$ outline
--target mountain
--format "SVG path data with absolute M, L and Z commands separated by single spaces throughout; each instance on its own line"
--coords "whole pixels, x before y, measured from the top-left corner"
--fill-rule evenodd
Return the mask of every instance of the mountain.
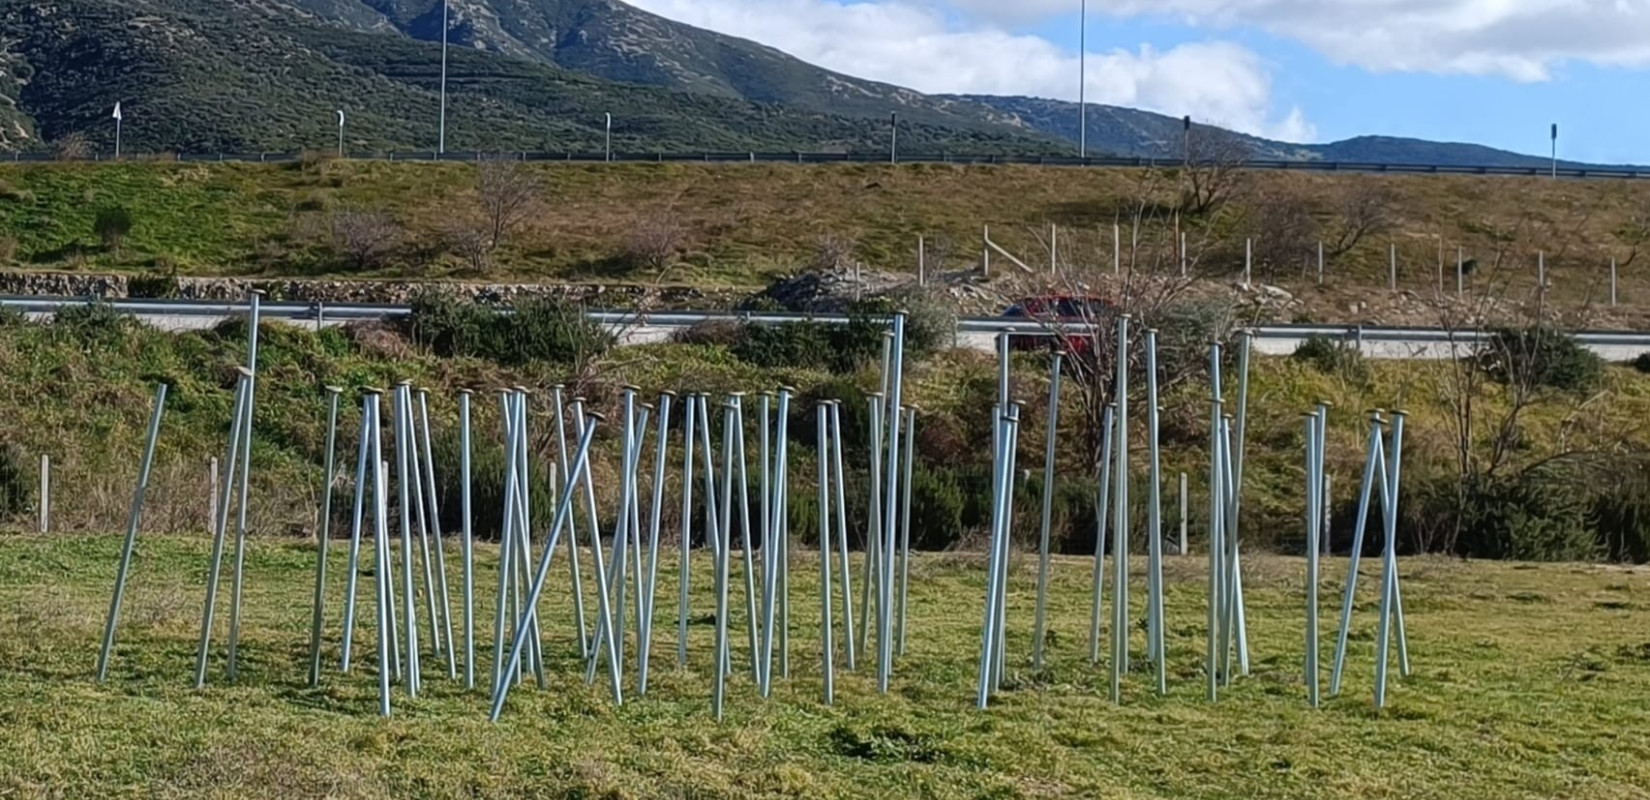
M 1325 144 L 1296 144 L 1242 134 L 1232 134 L 1245 142 L 1253 158 L 1264 160 L 1317 161 L 1370 164 L 1514 167 L 1550 167 L 1550 157 L 1520 154 L 1476 144 L 1439 142 L 1402 137 L 1362 136 Z M 1132 157 L 1173 159 L 1183 157 L 1183 118 L 1117 106 L 1089 103 L 1086 120 L 1090 153 Z M 1072 102 L 1017 96 L 953 95 L 949 99 L 988 106 L 1030 128 L 1072 142 L 1079 141 L 1079 105 Z M 1600 166 L 1560 160 L 1560 167 L 1579 168 Z
M 28 149 L 78 133 L 105 150 L 115 135 L 109 111 L 118 100 L 124 109 L 123 145 L 129 152 L 287 151 L 335 146 L 335 109 L 346 109 L 349 146 L 354 150 L 433 149 L 436 139 L 441 47 L 418 36 L 431 12 L 397 0 L 0 0 L 0 148 Z M 549 23 L 565 26 L 568 8 L 590 16 L 590 30 L 603 30 L 601 11 L 621 4 L 523 1 L 488 17 L 477 11 L 488 3 L 454 3 L 464 13 L 455 29 L 461 44 L 449 49 L 448 149 L 600 150 L 604 113 L 614 114 L 614 148 L 622 151 L 879 150 L 887 147 L 888 120 L 851 103 L 838 111 L 741 95 L 726 89 L 691 91 L 681 85 L 622 82 L 559 66 L 545 57 L 549 52 L 584 53 L 582 65 L 600 60 L 594 47 L 552 49 L 533 33 Z M 993 121 L 988 111 L 949 115 L 941 109 L 970 104 L 939 100 L 901 118 L 902 147 L 959 152 L 1061 152 L 1066 145 L 1016 124 Z M 613 64 L 628 63 L 623 41 L 614 41 Z M 562 39 L 590 39 L 576 30 L 558 28 Z M 488 32 L 487 37 L 467 38 L 464 31 Z M 439 5 L 433 35 L 439 41 Z

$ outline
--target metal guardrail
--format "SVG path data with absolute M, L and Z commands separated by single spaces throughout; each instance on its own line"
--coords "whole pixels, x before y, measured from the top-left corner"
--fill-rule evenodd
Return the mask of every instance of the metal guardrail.
M 603 152 L 543 151 L 477 152 L 391 151 L 349 158 L 361 160 L 471 162 L 487 158 L 511 158 L 532 162 L 625 163 L 780 163 L 813 164 L 843 163 L 866 164 L 891 162 L 887 152 L 836 153 L 776 152 L 616 152 L 609 156 Z M 1255 159 L 1244 162 L 1246 167 L 1259 170 L 1409 174 L 1448 174 L 1543 177 L 1555 174 L 1551 166 L 1491 166 Z M 1179 158 L 1039 156 L 1033 155 L 972 155 L 942 153 L 898 155 L 897 164 L 1014 165 L 1117 168 L 1172 168 L 1184 165 Z M 122 155 L 124 161 L 226 162 L 294 162 L 303 157 L 301 153 L 178 153 Z M 1560 166 L 1556 171 L 1557 177 L 1627 179 L 1650 178 L 1650 167 L 1612 166 Z M 11 153 L 12 162 L 35 163 L 56 160 L 50 153 Z M 96 153 L 83 161 L 107 161 L 111 156 Z
M 104 302 L 118 312 L 133 315 L 222 318 L 248 314 L 249 306 L 244 302 L 159 299 L 101 299 L 82 297 L 0 296 L 0 307 L 24 313 L 51 314 L 68 307 Z M 1439 328 L 1388 326 L 1290 324 L 1257 326 L 1250 329 L 1258 341 L 1295 341 L 1317 336 L 1351 341 L 1420 345 L 1477 341 L 1487 334 L 1473 330 L 1455 331 Z M 719 321 L 776 324 L 805 321 L 835 324 L 846 323 L 846 316 L 797 313 L 591 310 L 587 315 L 594 321 L 608 325 L 636 325 L 660 328 L 683 328 L 702 323 Z M 324 319 L 337 322 L 396 319 L 412 314 L 411 306 L 377 304 L 270 301 L 259 304 L 264 318 L 312 322 Z M 957 335 L 1034 334 L 1047 333 L 1046 327 L 1034 320 L 991 317 L 964 317 L 957 320 Z M 1569 332 L 1580 345 L 1591 347 L 1640 347 L 1650 350 L 1650 332 L 1581 330 Z

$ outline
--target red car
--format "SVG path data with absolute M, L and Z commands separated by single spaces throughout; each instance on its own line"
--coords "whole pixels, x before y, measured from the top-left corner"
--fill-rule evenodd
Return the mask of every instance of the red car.
M 1091 347 L 1091 336 L 1080 328 L 1085 325 L 1103 323 L 1115 310 L 1114 303 L 1104 298 L 1095 296 L 1043 295 L 1026 298 L 1006 309 L 1001 316 L 1006 320 L 1023 319 L 1035 324 L 1041 330 L 1010 336 L 1010 348 L 1018 350 L 1032 350 L 1048 348 L 1058 343 L 1068 352 L 1074 354 L 1087 353 Z

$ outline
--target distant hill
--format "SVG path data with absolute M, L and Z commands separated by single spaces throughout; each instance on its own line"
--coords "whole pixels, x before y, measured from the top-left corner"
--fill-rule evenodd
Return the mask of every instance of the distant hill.
M 1401 137 L 1363 136 L 1326 144 L 1297 144 L 1238 134 L 1250 146 L 1253 157 L 1259 159 L 1429 165 L 1515 167 L 1546 167 L 1552 163 L 1548 157 L 1521 154 L 1476 144 L 1439 142 Z M 1108 154 L 1134 157 L 1179 158 L 1182 153 L 1183 119 L 1119 106 L 1090 104 L 1087 111 L 1088 144 L 1092 155 Z M 954 95 L 957 101 L 987 105 L 1033 129 L 1072 142 L 1079 141 L 1079 105 L 1073 102 L 1016 96 Z M 1561 167 L 1600 166 L 1560 160 Z
M 398 16 L 401 0 L 193 0 L 0 0 L 0 62 L 7 67 L 0 81 L 0 147 L 28 150 L 71 135 L 83 135 L 101 150 L 113 145 L 112 106 L 119 100 L 125 112 L 124 141 L 127 151 L 286 151 L 336 146 L 335 109 L 346 109 L 349 146 L 356 151 L 435 148 L 441 47 L 403 33 L 397 21 L 416 32 L 424 16 Z M 494 36 L 469 42 L 450 48 L 448 149 L 599 150 L 603 141 L 603 113 L 614 114 L 614 148 L 633 151 L 883 150 L 888 142 L 887 116 L 823 110 L 719 91 L 685 91 L 680 87 L 619 82 L 554 65 L 529 49 Z M 961 103 L 938 101 L 925 113 L 901 117 L 901 140 L 907 148 L 961 152 L 1061 152 L 1066 146 L 1049 136 L 987 119 L 989 112 L 949 117 L 937 109 Z M 592 32 L 605 29 L 594 7 L 620 4 L 520 3 L 527 10 L 574 5 L 590 6 Z M 600 61 L 595 49 L 574 47 L 560 53 L 582 53 L 580 64 Z M 492 22 L 538 19 L 532 15 L 499 14 Z M 459 30 L 482 30 L 481 22 L 462 22 Z M 487 3 L 454 3 L 472 13 Z M 526 40 L 537 41 L 531 30 L 516 28 Z M 575 29 L 562 38 L 586 39 Z

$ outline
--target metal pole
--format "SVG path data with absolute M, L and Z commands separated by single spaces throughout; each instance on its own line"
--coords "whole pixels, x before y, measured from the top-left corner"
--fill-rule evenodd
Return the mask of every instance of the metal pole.
M 831 451 L 831 443 L 828 433 L 828 402 L 816 406 L 816 438 L 819 443 L 817 450 L 819 552 L 820 568 L 821 627 L 823 697 L 826 704 L 831 705 L 834 700 L 834 654 L 831 594 L 832 590 L 830 530 L 830 485 L 829 466 Z
M 1162 573 L 1161 466 L 1159 427 L 1159 391 L 1157 353 L 1157 330 L 1149 329 L 1145 332 L 1146 366 L 1148 373 L 1148 428 L 1150 494 L 1148 508 L 1148 583 L 1149 587 L 1148 608 L 1148 653 L 1154 666 L 1157 691 L 1160 696 L 1167 693 L 1164 633 L 1164 589 Z
M 450 25 L 448 19 L 449 5 L 448 0 L 443 0 L 442 7 L 442 53 L 440 83 L 440 107 L 438 129 L 438 155 L 445 153 L 445 128 L 446 94 L 448 54 L 448 42 Z
M 1092 575 L 1091 620 L 1089 635 L 1089 658 L 1091 665 L 1098 663 L 1104 574 L 1104 559 L 1108 521 L 1110 485 L 1109 480 L 1112 458 L 1115 402 L 1102 409 L 1102 437 L 1096 501 L 1096 532 Z
M 1320 287 L 1323 283 L 1324 273 L 1324 251 L 1323 244 L 1320 240 L 1317 244 L 1317 282 Z
M 397 495 L 402 547 L 401 558 L 403 589 L 403 642 L 406 664 L 406 683 L 410 697 L 417 697 L 420 684 L 419 649 L 414 568 L 415 554 L 412 525 L 410 458 L 411 450 L 407 384 L 403 383 L 396 387 L 393 398 L 394 406 L 392 412 L 395 431 Z
M 387 477 L 387 470 L 381 458 L 381 438 L 379 430 L 378 409 L 379 393 L 375 390 L 367 390 L 363 398 L 362 454 L 372 462 L 375 563 L 374 567 L 376 595 L 379 702 L 380 715 L 387 718 L 390 714 L 391 653 L 395 650 L 387 634 L 393 631 L 390 580 L 387 543 L 387 511 L 384 500 Z M 358 485 L 358 497 L 365 494 L 366 490 Z M 346 629 L 345 642 L 350 639 Z
M 1079 48 L 1079 128 L 1080 158 L 1086 158 L 1086 40 L 1086 0 L 1081 0 L 1080 7 Z
M 1121 275 L 1121 269 L 1120 226 L 1114 221 L 1113 231 L 1114 253 L 1114 275 Z
M 458 395 L 460 438 L 461 542 L 463 609 L 465 650 L 465 688 L 472 691 L 475 686 L 474 583 L 474 570 L 471 491 L 472 480 L 471 467 L 471 390 L 460 389 Z
M 367 464 L 370 448 L 370 438 L 373 434 L 366 393 L 371 390 L 363 389 L 361 409 L 361 421 L 358 431 L 358 448 L 353 507 L 346 579 L 346 587 L 340 662 L 340 670 L 345 673 L 349 671 L 356 607 L 356 596 L 360 566 L 359 559 L 365 500 L 369 491 L 366 482 L 368 475 Z
M 731 540 L 724 539 L 719 546 L 716 559 L 716 625 L 714 683 L 712 696 L 713 716 L 720 723 L 722 716 L 727 674 L 729 670 L 728 621 L 728 586 Z M 736 422 L 734 405 L 730 399 L 723 404 L 723 453 L 720 519 L 715 536 L 722 537 L 731 523 L 733 456 L 732 449 L 736 436 L 734 429 Z
M 901 488 L 901 520 L 899 528 L 899 592 L 897 604 L 898 623 L 897 644 L 897 655 L 903 656 L 905 652 L 910 556 L 910 526 L 915 446 L 915 429 L 917 408 L 913 406 L 906 409 L 906 433 L 907 445 L 903 450 L 904 466 L 904 476 Z
M 585 608 L 582 575 L 579 563 L 579 547 L 577 543 L 578 514 L 576 505 L 570 521 L 575 534 L 568 536 L 568 558 L 581 659 L 589 659 L 590 643 Z M 559 384 L 552 387 L 552 401 L 555 420 L 557 452 L 557 464 L 564 481 L 573 486 L 574 473 L 570 472 L 567 453 L 566 418 L 563 401 L 563 386 Z
M 1225 485 L 1223 472 L 1224 460 L 1221 452 L 1222 444 L 1223 403 L 1221 395 L 1221 344 L 1211 341 L 1209 366 L 1211 390 L 1210 403 L 1210 439 L 1208 562 L 1207 644 L 1206 649 L 1206 697 L 1212 703 L 1218 698 L 1219 668 L 1222 660 L 1218 646 L 1224 639 L 1221 632 L 1225 619 L 1221 611 L 1223 596 L 1224 561 L 1223 522 Z
M 254 420 L 258 338 L 262 292 L 258 290 L 248 292 L 249 306 L 247 382 L 241 457 L 239 480 L 236 535 L 227 662 L 227 677 L 233 681 L 237 672 L 237 650 L 247 531 L 247 512 L 250 463 L 250 449 Z
M 1050 228 L 1050 236 L 1049 245 L 1051 274 L 1058 274 L 1057 225 L 1051 223 Z
M 450 679 L 457 679 L 456 659 L 448 584 L 439 514 L 428 411 L 427 390 L 422 388 L 417 391 L 418 411 L 417 421 L 422 435 L 423 471 L 424 487 L 430 532 L 433 539 L 435 558 L 434 568 L 438 582 L 430 591 L 439 595 L 439 608 L 444 638 L 446 652 Z
M 194 687 L 198 689 L 204 686 L 211 631 L 226 535 L 229 497 L 237 465 L 245 420 L 244 410 L 248 391 L 248 371 L 243 367 L 240 371 L 234 403 L 226 463 L 226 471 L 217 504 L 218 516 L 214 521 L 213 546 L 209 566 L 205 604 L 203 613 L 201 638 L 197 654 Z
M 1404 412 L 1394 411 L 1392 417 L 1392 443 L 1393 457 L 1387 466 L 1386 503 L 1383 509 L 1383 524 L 1385 536 L 1380 613 L 1377 628 L 1376 651 L 1375 706 L 1381 709 L 1385 704 L 1391 619 L 1396 592 L 1396 501 L 1401 469 L 1398 455 L 1401 451 Z
M 1356 518 L 1354 524 L 1347 576 L 1344 587 L 1336 645 L 1334 650 L 1329 691 L 1331 698 L 1339 694 L 1355 591 L 1359 575 L 1358 570 L 1364 545 L 1364 537 L 1370 504 L 1378 480 L 1384 485 L 1385 470 L 1382 453 L 1382 422 L 1379 410 L 1370 411 L 1370 432 Z M 1384 487 L 1380 501 L 1384 510 L 1386 502 Z
M 795 390 L 789 387 L 781 387 L 779 398 L 778 444 L 775 455 L 777 476 L 775 480 L 778 497 L 774 511 L 778 521 L 774 528 L 777 546 L 776 552 L 779 613 L 780 668 L 782 677 L 789 679 L 789 593 L 788 588 L 789 554 L 788 505 L 790 484 L 788 478 L 789 459 L 788 452 L 788 426 L 790 399 Z
M 97 681 L 101 683 L 105 680 L 116 627 L 133 550 L 144 497 L 150 472 L 168 387 L 166 383 L 159 383 L 157 389 L 133 500 L 130 510 L 127 529 L 117 570 L 116 580 L 103 636 L 97 668 Z
M 1456 273 L 1457 295 L 1459 297 L 1463 294 L 1464 272 L 1464 248 L 1458 248 L 1457 269 Z
M 1111 673 L 1110 696 L 1113 703 L 1120 703 L 1120 677 L 1128 670 L 1128 637 L 1129 633 L 1128 610 L 1128 535 L 1129 531 L 1128 498 L 1128 329 L 1131 315 L 1125 314 L 1117 319 L 1116 372 L 1117 422 L 1113 498 L 1113 653 Z
M 338 116 L 338 155 L 341 160 L 345 157 L 345 113 L 340 108 L 337 112 Z
M 886 505 L 883 517 L 883 558 L 881 565 L 878 638 L 879 650 L 878 691 L 887 694 L 890 679 L 893 653 L 891 633 L 892 624 L 895 547 L 896 541 L 894 533 L 897 518 L 899 494 L 899 453 L 901 442 L 901 401 L 903 378 L 903 357 L 906 317 L 904 312 L 896 311 L 893 318 L 893 345 L 892 368 L 886 415 L 888 428 L 886 474 L 887 490 L 883 499 Z
M 844 647 L 846 668 L 850 671 L 856 670 L 856 651 L 854 633 L 853 601 L 847 532 L 847 514 L 840 415 L 840 401 L 833 400 L 829 402 L 830 412 L 832 466 L 835 491 L 837 534 L 841 566 L 841 579 L 843 599 Z
M 604 161 L 608 162 L 612 162 L 611 129 L 612 117 L 611 113 L 605 113 L 605 138 Z
M 1252 238 L 1246 238 L 1245 243 L 1245 256 L 1243 286 L 1247 287 L 1251 285 L 1252 271 Z
M 1179 236 L 1179 248 L 1180 274 L 1181 278 L 1187 278 L 1188 272 L 1187 233 L 1181 232 Z
M 918 241 L 918 286 L 926 286 L 925 273 L 925 238 L 919 234 Z
M 769 684 L 766 674 L 771 671 L 773 647 L 773 627 L 775 610 L 776 574 L 774 535 L 777 526 L 773 514 L 777 497 L 774 485 L 773 462 L 769 441 L 772 422 L 772 394 L 765 391 L 759 396 L 758 426 L 759 430 L 758 469 L 759 534 L 763 553 L 762 639 L 761 676 L 759 682 L 763 698 L 768 697 Z M 753 620 L 753 628 L 759 623 Z
M 334 481 L 335 451 L 338 404 L 342 388 L 329 385 L 326 389 L 329 401 L 327 443 L 326 448 L 321 516 L 318 534 L 316 581 L 313 603 L 311 634 L 311 657 L 309 680 L 311 686 L 318 685 L 320 673 L 320 651 L 322 626 L 324 613 L 324 596 L 330 533 L 332 490 Z
M 1306 426 L 1306 473 L 1305 494 L 1307 570 L 1306 581 L 1306 619 L 1304 679 L 1306 683 L 1309 706 L 1315 708 L 1319 707 L 1319 692 L 1317 644 L 1318 610 L 1317 606 L 1319 557 L 1318 548 L 1320 487 L 1318 457 L 1321 416 L 1313 412 L 1302 415 Z
M 1033 650 L 1033 670 L 1043 670 L 1043 654 L 1046 624 L 1047 589 L 1050 558 L 1050 534 L 1055 477 L 1055 464 L 1063 351 L 1057 350 L 1052 354 L 1043 475 L 1043 485 L 1039 547 L 1039 560 L 1034 621 Z
M 685 404 L 683 470 L 679 542 L 679 568 L 678 581 L 679 587 L 677 633 L 677 666 L 685 666 L 687 662 L 687 631 L 689 600 L 691 553 L 693 464 L 696 411 L 698 404 L 696 395 L 688 394 L 684 396 Z
M 644 591 L 638 599 L 641 611 L 638 632 L 638 695 L 646 693 L 657 583 L 659 539 L 667 458 L 670 412 L 674 393 L 667 391 L 661 395 L 658 406 L 658 426 L 655 441 L 655 459 L 650 510 L 647 571 Z
M 1610 267 L 1610 300 L 1612 308 L 1617 305 L 1617 263 L 1615 258 L 1612 257 Z

